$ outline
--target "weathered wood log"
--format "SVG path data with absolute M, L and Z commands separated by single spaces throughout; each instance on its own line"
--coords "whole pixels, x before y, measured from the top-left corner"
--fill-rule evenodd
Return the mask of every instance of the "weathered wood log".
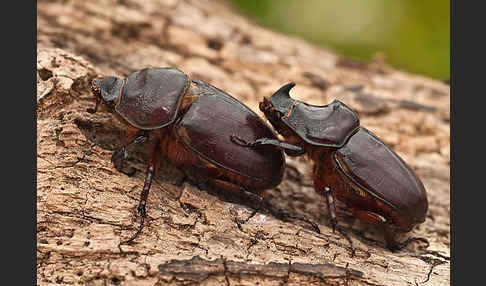
M 450 281 L 450 171 L 449 86 L 441 82 L 395 70 L 379 60 L 368 63 L 355 62 L 296 38 L 278 34 L 249 21 L 222 3 L 215 1 L 136 1 L 87 0 L 83 1 L 38 1 L 37 100 L 37 210 L 37 280 L 39 285 L 61 284 L 114 285 L 256 285 L 447 285 Z M 426 238 L 430 245 L 415 242 L 400 252 L 392 253 L 386 249 L 380 232 L 359 222 L 339 203 L 338 217 L 357 248 L 356 256 L 351 257 L 348 242 L 330 227 L 325 202 L 312 188 L 309 161 L 305 158 L 287 158 L 288 165 L 282 185 L 270 192 L 270 203 L 288 212 L 306 216 L 319 224 L 322 234 L 316 234 L 309 226 L 297 221 L 283 221 L 263 210 L 253 214 L 253 205 L 199 187 L 187 180 L 183 171 L 163 161 L 149 196 L 147 225 L 132 245 L 118 245 L 135 231 L 139 222 L 136 209 L 144 178 L 146 153 L 141 149 L 136 151 L 130 165 L 140 170 L 132 178 L 117 172 L 110 161 L 111 153 L 121 146 L 124 128 L 112 115 L 104 113 L 88 114 L 85 109 L 95 105 L 88 83 L 97 75 L 125 76 L 136 70 L 150 66 L 171 66 L 180 68 L 193 78 L 204 80 L 236 97 L 259 114 L 257 102 L 289 81 L 298 83 L 292 91 L 292 97 L 314 104 L 327 104 L 337 97 L 359 113 L 362 124 L 379 136 L 410 164 L 425 183 L 429 200 L 429 211 L 426 221 L 407 235 Z

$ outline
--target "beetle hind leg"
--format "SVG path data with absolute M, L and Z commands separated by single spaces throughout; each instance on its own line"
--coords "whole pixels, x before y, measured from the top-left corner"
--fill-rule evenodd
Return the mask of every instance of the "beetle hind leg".
M 221 189 L 225 191 L 237 193 L 241 191 L 242 189 L 241 187 L 230 182 L 218 179 L 210 179 L 210 181 L 209 182 L 215 187 L 219 189 Z
M 294 219 L 299 220 L 308 224 L 312 227 L 315 232 L 319 234 L 321 233 L 318 225 L 304 216 L 300 216 L 293 214 L 284 212 L 284 211 L 280 209 L 276 209 L 277 215 L 283 220 L 290 219 Z
M 217 179 L 213 179 L 209 181 L 212 185 L 223 190 L 237 194 L 244 192 L 246 195 L 246 197 L 251 197 L 255 202 L 256 206 L 255 213 L 261 211 L 259 210 L 265 209 L 271 212 L 275 216 L 282 220 L 293 219 L 299 220 L 308 224 L 312 227 L 314 231 L 320 234 L 320 230 L 317 224 L 310 220 L 304 216 L 300 216 L 293 214 L 285 212 L 282 210 L 271 205 L 265 198 L 266 191 L 264 191 L 259 194 L 252 192 L 230 182 Z
M 425 242 L 428 247 L 429 243 L 425 238 L 415 237 L 411 237 L 402 242 L 397 242 L 395 238 L 395 232 L 391 229 L 389 227 L 385 227 L 385 238 L 387 246 L 391 251 L 398 251 L 404 248 L 410 243 L 416 241 L 418 241 Z
M 267 193 L 268 192 L 264 191 L 260 195 L 262 196 L 254 194 L 260 198 L 260 202 L 259 207 L 264 207 L 264 208 L 269 210 L 275 216 L 284 221 L 290 219 L 299 220 L 310 225 L 316 233 L 321 234 L 320 229 L 318 225 L 314 222 L 304 216 L 300 216 L 290 213 L 288 213 L 281 209 L 270 204 L 267 199 L 265 199 Z
M 384 232 L 384 236 L 386 243 L 387 248 L 393 251 L 398 251 L 404 248 L 410 243 L 414 241 L 420 241 L 424 242 L 428 244 L 428 241 L 426 239 L 413 237 L 409 238 L 403 242 L 399 242 L 395 240 L 396 233 L 394 229 L 389 226 L 387 219 L 380 215 L 371 211 L 353 209 L 353 212 L 357 218 L 371 225 L 376 226 L 381 226 Z

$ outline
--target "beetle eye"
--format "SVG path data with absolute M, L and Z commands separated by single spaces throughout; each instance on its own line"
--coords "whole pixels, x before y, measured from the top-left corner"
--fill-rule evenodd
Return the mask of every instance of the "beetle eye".
M 265 103 L 264 102 L 260 102 L 259 105 L 259 109 L 263 112 L 265 112 Z

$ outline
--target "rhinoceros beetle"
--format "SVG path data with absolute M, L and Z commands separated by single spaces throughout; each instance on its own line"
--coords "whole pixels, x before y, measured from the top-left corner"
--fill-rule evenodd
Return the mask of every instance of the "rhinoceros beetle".
M 276 140 L 276 136 L 268 125 L 249 108 L 225 92 L 203 81 L 197 80 L 190 80 L 188 76 L 176 68 L 146 68 L 135 72 L 124 79 L 112 76 L 95 78 L 92 82 L 92 91 L 97 98 L 95 109 L 88 108 L 88 113 L 95 113 L 100 105 L 113 114 L 122 122 L 127 125 L 126 144 L 112 155 L 112 160 L 117 170 L 129 175 L 134 174 L 134 169 L 126 170 L 122 164 L 129 156 L 128 150 L 131 146 L 148 142 L 150 154 L 145 180 L 138 208 L 141 220 L 138 230 L 126 243 L 132 241 L 142 230 L 146 213 L 146 204 L 153 177 L 157 170 L 160 157 L 167 157 L 174 165 L 195 171 L 207 179 L 217 189 L 248 192 L 261 196 L 265 190 L 275 187 L 281 182 L 285 167 L 284 155 L 280 148 L 273 146 L 255 149 L 244 148 L 233 143 L 232 136 L 236 131 L 247 140 L 254 140 L 262 137 Z M 304 218 L 281 212 L 282 217 L 301 219 L 311 224 L 318 231 L 318 226 Z
M 286 141 L 280 141 L 273 138 L 262 138 L 252 141 L 246 141 L 238 137 L 233 141 L 244 146 L 257 146 L 268 145 L 279 146 L 288 156 L 298 156 L 306 153 L 313 162 L 313 169 L 312 173 L 315 190 L 326 198 L 329 215 L 334 231 L 337 227 L 339 231 L 349 242 L 354 254 L 354 247 L 350 238 L 337 224 L 334 197 L 345 203 L 357 218 L 369 224 L 383 228 L 387 247 L 393 251 L 401 249 L 413 240 L 425 240 L 421 238 L 410 238 L 401 244 L 395 240 L 397 232 L 408 232 L 416 225 L 424 222 L 428 207 L 427 195 L 422 182 L 403 160 L 374 134 L 360 124 L 357 114 L 342 102 L 335 100 L 326 106 L 314 106 L 291 98 L 289 92 L 295 85 L 292 81 L 282 87 L 269 98 L 264 98 L 259 107 L 273 127 L 284 137 Z

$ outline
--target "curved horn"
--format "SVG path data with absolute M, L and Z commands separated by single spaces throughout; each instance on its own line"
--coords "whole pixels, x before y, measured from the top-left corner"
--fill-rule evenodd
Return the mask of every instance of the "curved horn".
M 276 96 L 285 95 L 286 97 L 290 97 L 289 91 L 296 85 L 294 82 L 289 82 L 278 89 L 272 96 L 272 97 Z

